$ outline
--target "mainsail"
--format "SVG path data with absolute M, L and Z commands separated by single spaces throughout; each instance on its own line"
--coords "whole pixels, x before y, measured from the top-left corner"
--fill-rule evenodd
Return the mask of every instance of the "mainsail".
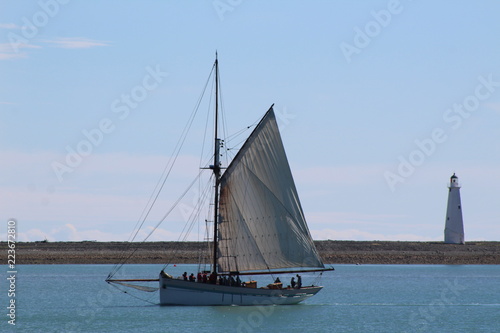
M 242 272 L 264 270 L 302 268 L 325 268 L 318 254 L 307 226 L 278 128 L 272 106 L 252 133 L 221 177 L 220 186 L 218 259 L 219 272 L 237 271 Z

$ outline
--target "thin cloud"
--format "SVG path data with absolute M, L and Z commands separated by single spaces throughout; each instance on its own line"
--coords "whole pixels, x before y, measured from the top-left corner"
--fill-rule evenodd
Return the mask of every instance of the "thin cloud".
M 18 59 L 22 58 L 26 58 L 27 57 L 26 53 L 0 53 L 0 61 L 3 60 Z
M 100 41 L 79 37 L 62 37 L 49 40 L 42 40 L 41 42 L 51 45 L 52 47 L 68 49 L 85 49 L 103 46 L 110 46 L 109 42 L 104 41 Z M 0 45 L 0 60 L 6 60 L 27 58 L 28 54 L 22 49 L 29 49 L 40 48 L 42 46 L 24 43 L 16 44 L 16 51 L 10 43 L 4 43 Z M 18 27 L 13 24 L 0 24 L 0 28 L 9 29 L 14 29 Z
M 25 58 L 27 57 L 27 53 L 22 51 L 17 52 L 15 51 L 10 43 L 2 43 L 4 44 L 0 44 L 0 60 L 5 60 L 14 59 Z M 40 46 L 29 44 L 19 44 L 17 47 L 19 50 L 26 49 L 40 48 Z
M 109 46 L 109 42 L 103 41 L 99 41 L 86 38 L 76 37 L 62 37 L 51 40 L 44 40 L 45 43 L 51 44 L 55 47 L 69 49 L 83 49 L 101 46 Z
M 0 23 L 0 29 L 8 29 L 10 30 L 15 29 L 19 29 L 21 28 L 17 25 L 12 23 Z

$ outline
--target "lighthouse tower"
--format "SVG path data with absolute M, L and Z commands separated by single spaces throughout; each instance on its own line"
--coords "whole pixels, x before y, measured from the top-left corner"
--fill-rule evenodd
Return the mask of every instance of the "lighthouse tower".
M 464 232 L 463 223 L 461 202 L 460 195 L 460 186 L 458 181 L 458 177 L 454 173 L 450 179 L 449 189 L 448 202 L 444 235 L 444 242 L 452 244 L 464 244 Z

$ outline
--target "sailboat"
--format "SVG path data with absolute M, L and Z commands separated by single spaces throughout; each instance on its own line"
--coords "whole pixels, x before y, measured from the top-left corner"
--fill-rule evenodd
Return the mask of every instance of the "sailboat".
M 221 165 L 220 156 L 221 140 L 218 136 L 218 61 L 216 56 L 215 65 L 215 120 L 213 164 L 209 168 L 214 176 L 213 219 L 212 260 L 209 271 L 198 274 L 198 281 L 185 277 L 175 278 L 163 269 L 160 273 L 158 279 L 146 280 L 114 280 L 108 277 L 107 281 L 128 285 L 130 281 L 158 281 L 160 305 L 188 305 L 195 306 L 230 305 L 297 304 L 317 294 L 323 287 L 312 285 L 302 285 L 299 273 L 306 272 L 322 272 L 334 269 L 325 267 L 316 249 L 308 228 L 288 162 L 272 105 L 265 114 L 244 143 L 229 165 L 225 168 Z M 246 276 L 263 275 L 275 276 L 280 274 L 292 274 L 297 276 L 297 285 L 285 286 L 278 279 L 260 288 L 254 280 L 244 281 Z

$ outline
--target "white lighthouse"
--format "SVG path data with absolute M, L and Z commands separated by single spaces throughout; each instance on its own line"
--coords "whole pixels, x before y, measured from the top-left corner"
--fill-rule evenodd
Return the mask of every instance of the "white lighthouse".
M 444 237 L 444 242 L 452 244 L 464 244 L 464 233 L 462 211 L 460 195 L 460 186 L 458 181 L 458 177 L 454 173 L 450 179 L 448 201 L 445 226 Z

